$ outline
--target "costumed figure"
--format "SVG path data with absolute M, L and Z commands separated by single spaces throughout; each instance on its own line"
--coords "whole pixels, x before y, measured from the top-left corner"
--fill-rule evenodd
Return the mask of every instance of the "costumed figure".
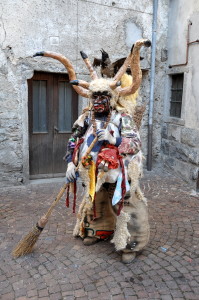
M 67 152 L 65 158 L 68 163 L 66 178 L 68 182 L 74 182 L 74 190 L 76 190 L 76 180 L 79 175 L 85 188 L 83 200 L 80 204 L 73 235 L 82 237 L 84 245 L 91 245 L 102 239 L 111 237 L 117 251 L 122 250 L 122 261 L 127 264 L 134 259 L 137 252 L 141 250 L 149 241 L 149 230 L 147 204 L 146 200 L 139 186 L 139 179 L 142 173 L 142 161 L 141 142 L 135 119 L 136 113 L 136 98 L 142 77 L 140 66 L 140 48 L 143 46 L 150 47 L 150 40 L 140 39 L 134 45 L 131 52 L 113 78 L 98 78 L 97 74 L 85 53 L 81 52 L 82 57 L 89 70 L 92 79 L 90 83 L 76 79 L 75 72 L 69 60 L 60 54 L 51 52 L 41 52 L 36 54 L 51 57 L 58 60 L 64 64 L 68 71 L 70 81 L 77 93 L 90 99 L 90 105 L 83 112 L 73 126 L 72 134 L 67 146 Z M 89 155 L 85 156 L 86 151 L 97 136 L 97 140 Z M 125 73 L 130 64 L 131 76 Z M 76 169 L 78 164 L 78 174 Z

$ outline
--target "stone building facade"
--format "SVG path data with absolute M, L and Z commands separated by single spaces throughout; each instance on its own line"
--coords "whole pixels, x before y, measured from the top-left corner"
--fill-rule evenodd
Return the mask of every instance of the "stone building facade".
M 33 58 L 33 54 L 38 51 L 47 50 L 62 53 L 70 59 L 76 71 L 78 78 L 89 80 L 88 72 L 79 54 L 80 49 L 85 51 L 91 60 L 95 57 L 99 57 L 101 48 L 107 51 L 113 61 L 127 55 L 134 41 L 142 37 L 151 39 L 152 31 L 153 7 L 153 1 L 144 0 L 138 1 L 132 0 L 122 1 L 100 0 L 50 0 L 42 1 L 34 0 L 30 1 L 24 0 L 4 0 L 0 7 L 0 150 L 0 179 L 1 185 L 28 183 L 31 177 L 30 158 L 30 88 L 29 83 L 31 78 L 36 75 L 44 74 L 67 75 L 66 69 L 60 63 L 54 60 L 46 58 Z M 183 67 L 168 68 L 168 64 L 177 64 L 183 62 L 186 51 L 186 22 L 191 16 L 193 21 L 190 40 L 195 39 L 197 18 L 198 4 L 193 0 L 188 4 L 183 0 L 184 6 L 184 12 L 178 11 L 181 1 L 160 0 L 158 7 L 158 15 L 154 112 L 153 139 L 153 151 L 154 165 L 163 162 L 168 166 L 186 178 L 191 184 L 196 185 L 198 173 L 198 128 L 199 118 L 197 96 L 197 45 L 190 45 L 189 50 L 189 59 L 187 65 Z M 169 116 L 171 75 L 179 71 L 184 73 L 184 82 L 182 112 L 182 117 L 177 120 Z M 149 101 L 150 85 L 150 62 L 151 50 L 141 53 L 144 58 L 142 62 L 143 80 L 138 101 Z M 144 154 L 147 158 L 148 112 L 148 107 L 144 116 L 141 134 L 142 136 Z M 84 99 L 79 98 L 78 105 L 79 114 L 88 101 Z M 181 28 L 175 24 L 175 13 L 184 27 Z M 183 173 L 184 164 L 189 172 Z M 193 114 L 190 103 L 195 109 Z M 177 34 L 172 35 L 175 29 Z
M 199 76 L 199 72 L 198 68 L 199 60 L 198 52 L 199 48 L 199 35 L 197 29 L 199 25 L 199 5 L 198 1 L 174 0 L 176 1 L 170 1 L 168 35 L 168 66 L 166 70 L 165 98 L 164 113 L 164 117 L 162 129 L 162 150 L 163 160 L 166 165 L 177 174 L 190 183 L 193 188 L 199 190 L 199 92 L 198 88 Z M 182 101 L 176 105 L 180 106 L 175 113 L 170 107 L 177 104 L 170 102 L 174 100 Z
M 6 0 L 0 7 L 0 73 L 1 129 L 0 145 L 1 185 L 27 183 L 30 178 L 30 145 L 29 122 L 30 117 L 28 108 L 29 104 L 29 95 L 28 80 L 33 77 L 35 71 L 57 74 L 66 74 L 64 67 L 57 61 L 45 58 L 33 58 L 33 54 L 38 51 L 47 50 L 61 53 L 68 57 L 73 64 L 79 79 L 88 79 L 88 73 L 79 54 L 79 50 L 84 50 L 90 58 L 99 57 L 101 48 L 105 49 L 113 60 L 126 56 L 129 52 L 133 42 L 139 38 L 151 38 L 152 22 L 153 13 L 152 8 L 152 1 L 143 0 L 138 2 L 133 0 L 125 1 L 97 0 L 73 0 L 21 1 Z M 154 131 L 154 155 L 156 162 L 160 160 L 161 125 L 163 102 L 163 82 L 165 74 L 165 62 L 161 60 L 162 49 L 166 48 L 168 1 L 164 0 L 159 3 L 159 11 L 157 41 L 157 64 L 156 101 L 154 117 L 155 122 Z M 142 62 L 143 76 L 143 82 L 140 92 L 140 100 L 144 101 L 149 99 L 150 50 L 143 53 L 144 58 Z M 147 154 L 147 110 L 142 131 L 143 146 L 145 154 Z M 86 104 L 86 100 L 79 98 L 79 113 Z

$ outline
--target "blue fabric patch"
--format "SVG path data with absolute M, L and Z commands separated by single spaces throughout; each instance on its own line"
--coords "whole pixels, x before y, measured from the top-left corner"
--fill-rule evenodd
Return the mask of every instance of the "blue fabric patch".
M 117 204 L 122 198 L 122 191 L 121 187 L 122 179 L 122 173 L 120 173 L 118 177 L 116 186 L 114 194 L 112 200 L 112 204 L 113 206 Z M 128 181 L 127 178 L 125 183 L 126 185 L 126 191 L 127 193 L 130 189 L 130 186 Z
M 117 137 L 116 140 L 115 146 L 117 147 L 121 144 L 122 140 L 122 138 L 121 137 Z
M 72 162 L 72 156 L 73 155 L 69 154 L 65 157 L 65 159 L 67 163 Z
M 98 152 L 100 149 L 103 143 L 103 141 L 97 141 L 93 148 L 92 147 L 92 152 Z M 94 139 L 95 139 L 95 136 L 92 134 L 88 137 L 87 142 L 87 146 L 89 147 Z

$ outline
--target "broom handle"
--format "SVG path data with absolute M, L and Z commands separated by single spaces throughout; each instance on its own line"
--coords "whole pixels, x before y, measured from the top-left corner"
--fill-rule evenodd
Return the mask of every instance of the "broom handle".
M 84 156 L 90 155 L 89 154 L 93 148 L 98 139 L 97 136 L 95 138 L 90 145 L 87 150 Z M 78 168 L 79 168 L 79 167 L 78 166 Z
M 66 189 L 69 184 L 67 184 L 65 183 L 59 192 L 57 196 L 50 207 L 45 215 L 46 218 L 49 218 L 50 214 L 51 216 L 52 211 L 63 195 Z
M 45 215 L 46 218 L 49 218 L 50 214 L 51 216 L 52 211 L 63 195 L 65 191 L 69 184 L 70 183 L 65 183 L 59 192 L 57 196 L 50 207 Z M 91 151 L 97 141 L 97 137 L 95 137 L 95 138 L 91 144 L 88 148 L 85 154 L 86 157 Z M 76 169 L 77 172 L 80 166 L 80 163 L 79 163 Z

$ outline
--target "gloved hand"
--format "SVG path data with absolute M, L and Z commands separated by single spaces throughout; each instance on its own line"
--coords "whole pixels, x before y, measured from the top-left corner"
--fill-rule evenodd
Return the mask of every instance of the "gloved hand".
M 114 145 L 116 144 L 116 138 L 113 136 L 111 134 L 108 129 L 98 129 L 96 133 L 99 141 L 106 141 L 106 142 L 111 144 Z
M 76 180 L 76 167 L 73 162 L 69 162 L 71 163 L 68 163 L 68 165 L 66 173 L 66 180 L 69 182 L 74 181 L 75 178 Z

